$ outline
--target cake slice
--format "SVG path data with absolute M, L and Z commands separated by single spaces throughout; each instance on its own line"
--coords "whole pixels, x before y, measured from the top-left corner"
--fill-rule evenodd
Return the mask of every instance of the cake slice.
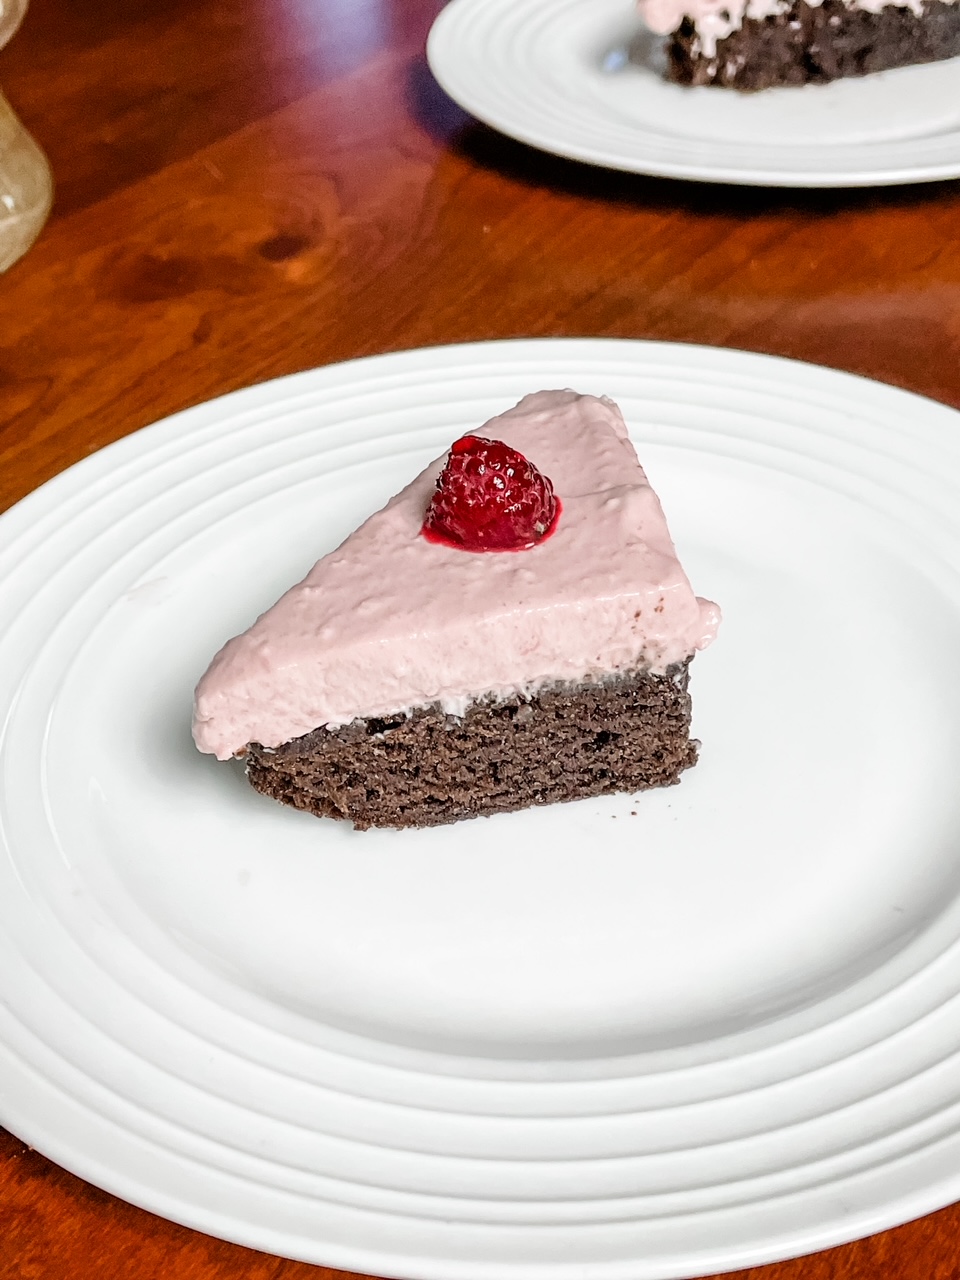
M 955 0 L 914 0 L 901 4 L 891 0 L 699 0 L 638 0 L 641 17 L 652 31 L 667 36 L 668 79 L 683 85 L 714 85 L 752 91 L 778 86 L 798 86 L 954 57 L 960 54 L 960 4 Z
M 639 465 L 619 410 L 611 401 L 568 391 L 537 392 L 456 444 L 329 554 L 246 631 L 219 651 L 195 692 L 194 738 L 199 748 L 220 758 L 242 757 L 252 786 L 284 803 L 363 828 L 425 826 L 534 805 L 674 783 L 698 755 L 690 734 L 689 662 L 712 639 L 720 619 L 716 606 L 695 596 L 677 558 L 658 500 Z

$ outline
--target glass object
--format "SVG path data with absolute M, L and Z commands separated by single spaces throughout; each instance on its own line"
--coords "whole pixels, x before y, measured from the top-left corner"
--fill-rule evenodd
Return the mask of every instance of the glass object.
M 0 272 L 4 271 L 23 255 L 36 238 L 48 215 L 52 199 L 52 179 L 49 166 L 43 153 L 27 132 L 0 91 Z M 20 24 L 27 7 L 27 0 L 0 0 L 0 49 L 4 46 Z

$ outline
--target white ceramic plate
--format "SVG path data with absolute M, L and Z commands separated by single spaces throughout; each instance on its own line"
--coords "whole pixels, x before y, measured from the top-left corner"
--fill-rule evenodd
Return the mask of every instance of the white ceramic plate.
M 899 1222 L 960 1195 L 960 794 L 960 685 L 951 677 L 960 636 L 960 443 L 953 410 L 847 375 L 743 353 L 633 342 L 545 340 L 423 350 L 316 370 L 203 405 L 122 441 L 58 477 L 0 520 L 0 1122 L 79 1175 L 151 1210 L 217 1235 L 316 1263 L 420 1280 L 692 1276 L 797 1254 Z M 724 604 L 721 638 L 695 662 L 693 687 L 702 761 L 677 788 L 487 819 L 424 832 L 362 834 L 276 806 L 250 790 L 235 767 L 196 754 L 189 738 L 191 688 L 214 650 L 451 440 L 533 389 L 564 385 L 614 396 L 622 406 L 697 589 Z
M 427 43 L 431 69 L 444 90 L 473 115 L 508 135 L 549 152 L 598 165 L 650 175 L 730 183 L 808 187 L 863 186 L 947 179 L 960 175 L 960 59 L 802 88 L 777 89 L 751 95 L 709 88 L 684 88 L 663 79 L 663 42 L 646 33 L 632 0 L 453 0 L 438 16 Z

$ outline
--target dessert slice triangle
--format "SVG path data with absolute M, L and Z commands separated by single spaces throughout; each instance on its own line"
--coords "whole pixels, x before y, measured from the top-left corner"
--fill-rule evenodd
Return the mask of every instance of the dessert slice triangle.
M 820 85 L 836 80 L 953 58 L 960 54 L 960 7 L 955 0 L 637 0 L 640 14 L 649 31 L 666 37 L 667 78 L 681 85 L 724 87 L 750 92 L 776 87 Z
M 538 391 L 478 430 L 479 446 L 462 444 L 427 468 L 213 659 L 196 692 L 194 734 L 198 747 L 222 759 L 243 756 L 253 785 L 282 801 L 324 816 L 350 818 L 357 827 L 426 825 L 535 804 L 674 782 L 697 755 L 689 736 L 688 665 L 695 651 L 711 642 L 720 619 L 716 606 L 695 596 L 677 558 L 660 505 L 639 464 L 618 409 L 611 401 L 568 391 Z M 508 470 L 514 487 L 546 481 L 536 501 L 557 497 L 547 516 L 538 505 L 515 550 L 467 550 L 451 514 L 458 449 L 485 485 L 511 449 L 523 457 Z M 482 493 L 464 517 L 487 529 Z M 513 490 L 507 496 L 512 514 L 524 506 Z

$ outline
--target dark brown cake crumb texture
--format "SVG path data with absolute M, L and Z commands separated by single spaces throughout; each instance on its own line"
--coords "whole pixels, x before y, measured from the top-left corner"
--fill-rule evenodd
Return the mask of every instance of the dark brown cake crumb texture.
M 696 763 L 697 744 L 689 738 L 691 703 L 687 688 L 689 661 L 670 668 L 664 676 L 637 673 L 596 683 L 545 689 L 532 699 L 474 703 L 461 721 L 449 717 L 438 707 L 418 709 L 407 719 L 358 721 L 338 730 L 319 729 L 272 750 L 251 743 L 246 756 L 250 784 L 266 795 L 319 816 L 351 820 L 356 827 L 426 827 L 466 818 L 616 792 L 632 792 L 676 783 L 682 771 Z
M 745 19 L 741 28 L 718 42 L 715 57 L 701 56 L 696 28 L 687 18 L 668 43 L 668 79 L 684 85 L 714 85 L 748 91 L 825 82 L 908 65 L 932 62 L 960 55 L 960 5 L 928 0 L 919 16 L 910 9 L 889 5 L 877 13 L 848 8 L 841 0 L 828 0 L 814 8 L 800 0 L 783 13 L 760 19 Z

